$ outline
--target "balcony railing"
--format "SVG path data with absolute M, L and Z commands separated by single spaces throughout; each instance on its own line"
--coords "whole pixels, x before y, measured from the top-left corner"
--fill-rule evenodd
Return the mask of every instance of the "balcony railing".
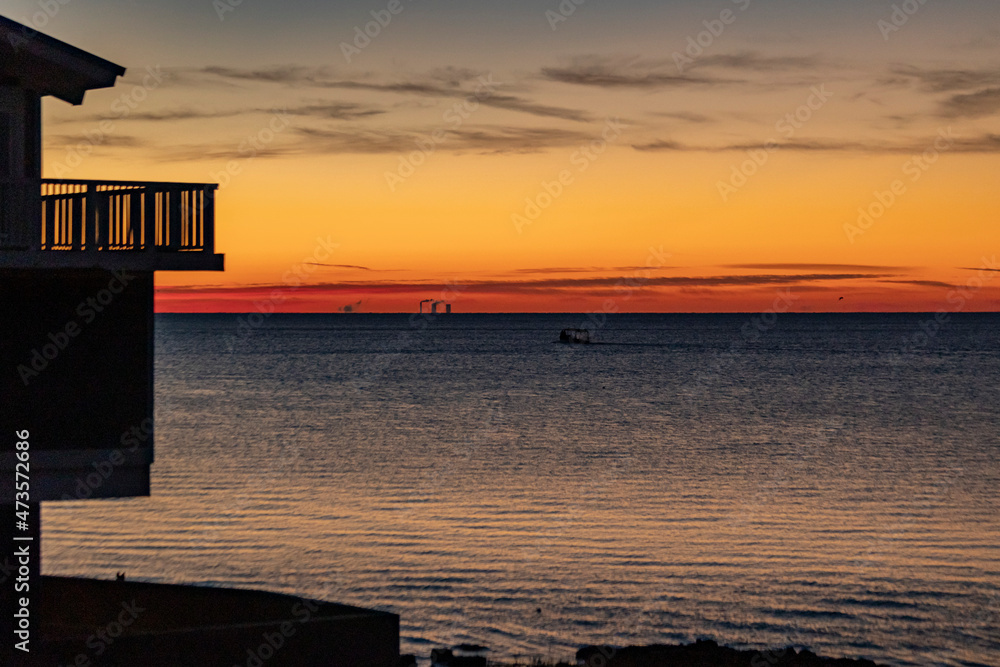
M 214 253 L 214 196 L 217 184 L 203 184 L 46 179 L 0 183 L 0 251 L 50 251 L 57 253 L 72 251 L 124 252 L 128 251 L 206 253 Z

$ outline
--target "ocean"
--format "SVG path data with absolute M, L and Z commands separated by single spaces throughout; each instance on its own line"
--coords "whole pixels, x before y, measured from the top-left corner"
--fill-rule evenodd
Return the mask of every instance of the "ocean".
M 157 315 L 156 320 L 156 457 L 151 498 L 45 504 L 43 512 L 45 573 L 109 578 L 125 570 L 130 579 L 258 588 L 383 609 L 401 614 L 401 650 L 426 657 L 432 647 L 468 642 L 489 646 L 493 658 L 568 658 L 585 643 L 635 644 L 712 639 L 741 649 L 801 645 L 828 656 L 866 657 L 890 665 L 999 665 L 1000 645 L 1000 314 L 950 314 L 944 323 L 927 314 L 599 315 L 227 315 Z M 568 327 L 589 327 L 594 345 L 559 345 L 559 330 Z

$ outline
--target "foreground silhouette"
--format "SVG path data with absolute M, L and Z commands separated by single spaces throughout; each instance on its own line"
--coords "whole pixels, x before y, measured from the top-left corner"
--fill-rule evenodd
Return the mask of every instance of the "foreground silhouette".
M 798 651 L 794 648 L 763 650 L 739 650 L 721 646 L 710 640 L 700 640 L 694 643 L 685 645 L 658 645 L 617 648 L 609 646 L 588 646 L 577 651 L 575 663 L 546 663 L 538 661 L 527 663 L 533 667 L 575 667 L 581 665 L 585 667 L 881 667 L 870 660 L 841 658 L 837 659 L 820 657 L 806 649 Z M 437 667 L 484 667 L 487 663 L 486 657 L 477 656 L 461 657 L 446 649 L 436 649 L 432 654 L 432 666 Z M 405 667 L 416 664 L 412 656 L 404 656 L 400 663 Z M 507 667 L 515 667 L 525 663 L 506 663 Z M 504 663 L 490 661 L 488 664 L 501 667 Z

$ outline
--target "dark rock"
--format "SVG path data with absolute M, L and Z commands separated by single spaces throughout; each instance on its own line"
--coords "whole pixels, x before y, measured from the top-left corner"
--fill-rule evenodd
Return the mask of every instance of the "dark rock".
M 793 647 L 773 650 L 741 650 L 720 646 L 713 640 L 699 640 L 693 644 L 636 646 L 618 648 L 607 646 L 587 646 L 576 652 L 577 664 L 586 667 L 879 667 L 869 660 L 823 658 L 808 650 L 796 651 Z

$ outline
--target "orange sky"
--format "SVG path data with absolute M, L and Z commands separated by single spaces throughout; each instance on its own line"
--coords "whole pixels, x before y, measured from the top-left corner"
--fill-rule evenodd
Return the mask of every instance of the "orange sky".
M 997 310 L 1000 292 L 990 279 L 999 267 L 995 157 L 1000 148 L 1000 77 L 996 59 L 998 7 L 958 10 L 949 3 L 927 3 L 897 31 L 880 26 L 887 8 L 848 0 L 852 12 L 801 2 L 621 3 L 614 9 L 588 5 L 555 26 L 536 4 L 515 2 L 502 12 L 486 4 L 459 10 L 435 0 L 406 7 L 370 44 L 348 58 L 344 49 L 371 9 L 359 2 L 333 8 L 296 0 L 286 13 L 242 6 L 220 18 L 207 3 L 181 2 L 171 10 L 108 3 L 107 16 L 67 3 L 43 30 L 130 69 L 116 89 L 91 92 L 82 108 L 45 101 L 45 177 L 218 182 L 216 248 L 227 255 L 225 273 L 158 273 L 158 311 L 363 311 L 416 311 L 419 300 L 446 296 L 456 311 L 759 311 L 789 292 L 791 310 Z M 34 3 L 17 1 L 5 15 L 31 18 Z M 717 20 L 728 9 L 730 22 L 720 31 Z M 690 38 L 705 44 L 696 56 Z

